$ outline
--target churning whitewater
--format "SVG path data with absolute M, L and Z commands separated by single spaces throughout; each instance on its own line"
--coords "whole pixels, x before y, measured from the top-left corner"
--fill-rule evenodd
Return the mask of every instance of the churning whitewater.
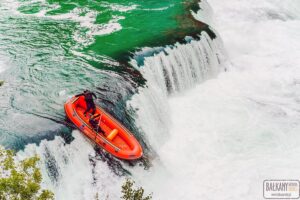
M 263 179 L 300 179 L 300 163 L 298 159 L 300 152 L 300 97 L 300 42 L 300 2 L 296 0 L 255 0 L 251 1 L 245 0 L 211 0 L 201 2 L 199 14 L 192 13 L 197 19 L 205 21 L 218 33 L 216 39 L 212 39 L 204 32 L 199 34 L 200 40 L 189 39 L 185 44 L 175 44 L 171 46 L 155 48 L 145 48 L 135 54 L 130 62 L 142 75 L 146 80 L 146 86 L 138 88 L 138 91 L 127 104 L 127 109 L 135 110 L 135 123 L 143 133 L 143 137 L 150 149 L 149 158 L 152 166 L 146 170 L 140 165 L 133 166 L 120 162 L 122 170 L 129 172 L 138 185 L 142 185 L 146 191 L 152 191 L 154 199 L 250 199 L 263 199 L 262 189 Z M 41 167 L 45 178 L 43 184 L 54 191 L 57 199 L 92 199 L 98 194 L 100 199 L 119 199 L 121 186 L 125 176 L 118 176 L 106 160 L 97 155 L 90 142 L 77 131 L 73 131 L 74 140 L 68 145 L 60 136 L 51 141 L 43 141 L 37 146 L 33 144 L 27 145 L 24 151 L 18 152 L 18 159 L 36 154 L 41 155 Z M 144 59 L 142 64 L 133 58 L 143 55 Z

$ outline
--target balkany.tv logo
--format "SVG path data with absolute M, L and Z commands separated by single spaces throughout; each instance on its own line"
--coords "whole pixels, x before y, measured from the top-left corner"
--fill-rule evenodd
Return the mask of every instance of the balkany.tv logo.
M 299 198 L 300 190 L 299 184 L 300 186 L 299 180 L 265 180 L 263 183 L 263 195 L 265 199 L 297 199 Z

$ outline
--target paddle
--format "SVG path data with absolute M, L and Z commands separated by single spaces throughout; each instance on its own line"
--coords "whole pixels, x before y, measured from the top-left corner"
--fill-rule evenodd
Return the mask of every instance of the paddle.
M 101 121 L 102 115 L 101 113 L 100 116 L 99 122 L 97 128 L 97 133 L 98 133 Z

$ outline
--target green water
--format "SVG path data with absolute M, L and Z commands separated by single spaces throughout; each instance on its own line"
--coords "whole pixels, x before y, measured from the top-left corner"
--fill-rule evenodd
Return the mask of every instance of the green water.
M 133 68 L 127 63 L 133 53 L 144 47 L 152 47 L 170 45 L 183 40 L 185 36 L 198 34 L 203 26 L 191 18 L 190 9 L 198 9 L 197 2 L 190 0 L 172 0 L 166 1 L 150 0 L 146 1 L 136 0 L 114 0 L 108 1 L 76 0 L 34 0 L 0 0 L 0 67 L 5 68 L 4 72 L 0 73 L 0 79 L 5 81 L 4 85 L 0 87 L 0 107 L 0 143 L 5 146 L 15 148 L 22 148 L 25 144 L 51 138 L 55 135 L 70 135 L 70 128 L 66 126 L 63 105 L 67 98 L 87 88 L 96 92 L 99 98 L 97 102 L 111 113 L 135 133 L 139 134 L 134 124 L 132 111 L 126 110 L 126 102 L 137 90 L 137 86 L 144 84 L 144 80 L 137 70 Z
M 96 17 L 94 23 L 99 26 L 109 24 L 111 20 L 118 18 L 117 22 L 122 26 L 122 29 L 111 34 L 97 35 L 93 36 L 95 40 L 93 43 L 82 48 L 83 51 L 92 51 L 97 54 L 109 56 L 116 59 L 126 53 L 135 51 L 138 48 L 149 46 L 158 46 L 166 44 L 170 41 L 189 34 L 199 33 L 199 28 L 190 17 L 190 9 L 195 8 L 195 3 L 192 4 L 193 1 L 171 0 L 164 1 L 150 0 L 146 1 L 134 0 L 129 1 L 127 0 L 117 1 L 119 0 L 103 1 L 98 0 L 96 1 L 66 1 L 48 0 L 45 7 L 45 2 L 27 4 L 18 8 L 20 12 L 28 14 L 35 14 L 40 12 L 48 6 L 44 16 L 56 16 L 66 14 L 78 9 L 81 16 L 85 16 L 90 12 L 95 12 Z M 81 27 L 78 32 L 84 37 L 91 30 L 86 27 Z M 78 28 L 75 26 L 73 32 Z

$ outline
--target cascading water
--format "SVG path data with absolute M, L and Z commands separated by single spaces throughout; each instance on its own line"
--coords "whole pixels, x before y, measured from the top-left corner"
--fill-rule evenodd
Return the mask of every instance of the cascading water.
M 146 87 L 140 89 L 138 94 L 134 95 L 132 100 L 128 104 L 128 109 L 134 109 L 136 113 L 136 123 L 145 135 L 143 136 L 152 150 L 158 151 L 163 144 L 170 136 L 170 120 L 171 114 L 169 108 L 168 96 L 177 93 L 182 92 L 198 83 L 213 77 L 217 75 L 221 56 L 220 50 L 222 45 L 217 39 L 211 40 L 206 33 L 203 33 L 199 41 L 192 40 L 185 44 L 177 44 L 173 47 L 163 48 L 163 51 L 150 57 L 145 57 L 144 66 L 138 66 L 136 61 L 131 61 L 135 67 L 140 69 L 147 82 Z M 107 162 L 97 155 L 89 142 L 81 136 L 78 131 L 74 131 L 75 139 L 71 144 L 66 144 L 59 136 L 52 142 L 43 141 L 38 147 L 35 145 L 28 145 L 23 152 L 19 152 L 18 157 L 21 158 L 36 154 L 41 155 L 43 176 L 46 177 L 44 184 L 54 191 L 58 199 L 93 199 L 98 192 L 99 199 L 117 199 L 120 195 L 119 189 L 125 178 L 117 176 Z M 122 163 L 121 170 L 129 171 L 132 175 L 152 173 L 153 170 L 157 170 L 157 165 L 163 164 L 158 162 L 161 156 L 147 152 L 155 169 L 150 168 L 149 173 L 139 166 L 129 167 L 126 163 Z M 168 86 L 165 81 L 164 69 L 173 70 L 174 72 L 168 70 L 169 76 L 173 81 L 179 77 L 173 75 L 184 72 L 187 74 L 176 83 L 176 90 L 172 85 L 173 90 L 168 90 Z M 118 164 L 111 167 L 116 168 Z M 161 74 L 158 76 L 153 76 L 156 74 Z M 174 61 L 175 56 L 178 60 Z
M 54 141 L 42 141 L 39 147 L 33 144 L 27 145 L 25 150 L 18 152 L 17 158 L 22 159 L 34 155 L 39 155 L 41 159 L 41 168 L 44 179 L 43 180 L 43 186 L 50 189 L 55 192 L 56 199 L 95 199 L 97 195 L 99 199 L 117 199 L 120 195 L 120 191 L 116 190 L 116 188 L 120 188 L 123 180 L 123 178 L 116 175 L 105 161 L 98 156 L 93 148 L 93 145 L 77 131 L 73 131 L 73 135 L 75 138 L 71 144 L 66 144 L 64 140 L 60 137 L 56 137 Z
M 184 93 L 170 97 L 168 103 L 171 116 L 168 120 L 172 122 L 168 137 L 156 150 L 160 161 L 154 161 L 156 168 L 152 168 L 146 176 L 144 172 L 135 174 L 134 178 L 151 191 L 155 191 L 158 199 L 263 199 L 263 181 L 267 179 L 299 179 L 299 165 L 298 158 L 300 153 L 299 142 L 300 119 L 299 104 L 299 82 L 300 78 L 299 69 L 300 62 L 299 57 L 300 45 L 294 41 L 299 41 L 299 1 L 246 1 L 234 0 L 226 1 L 210 0 L 211 6 L 214 10 L 214 28 L 219 31 L 229 55 L 230 67 L 227 73 L 221 73 L 218 78 L 207 81 Z M 155 126 L 146 125 L 145 131 L 148 138 Z M 159 141 L 161 137 L 155 136 L 154 143 Z M 143 117 L 141 125 L 148 117 Z
M 220 51 L 221 47 L 220 44 L 211 39 L 209 35 L 205 32 L 202 32 L 199 42 L 190 38 L 187 44 L 177 44 L 174 46 L 167 47 L 162 49 L 161 52 L 157 53 L 153 56 L 147 57 L 144 58 L 143 66 L 139 67 L 134 59 L 131 64 L 140 70 L 148 82 L 148 87 L 159 87 L 165 95 L 186 90 L 190 88 L 196 84 L 216 75 L 219 71 L 220 56 Z M 145 50 L 145 54 L 147 54 L 147 50 Z M 140 52 L 138 56 L 142 56 Z
M 227 73 L 222 73 L 215 77 L 225 66 L 221 38 L 211 39 L 206 33 L 202 33 L 199 41 L 187 38 L 187 44 L 177 44 L 163 48 L 151 48 L 137 53 L 131 64 L 138 69 L 146 80 L 146 86 L 138 88 L 139 92 L 133 96 L 131 101 L 127 102 L 127 110 L 135 109 L 135 122 L 142 132 L 147 144 L 155 154 L 149 158 L 152 166 L 147 170 L 138 165 L 133 167 L 122 162 L 112 166 L 106 158 L 96 154 L 90 143 L 77 131 L 73 131 L 74 140 L 69 144 L 59 137 L 51 141 L 42 141 L 38 146 L 30 144 L 16 156 L 21 158 L 36 154 L 40 155 L 42 171 L 45 178 L 43 184 L 55 192 L 57 199 L 93 199 L 98 194 L 99 199 L 120 199 L 120 187 L 125 178 L 112 171 L 118 166 L 124 171 L 128 171 L 137 184 L 154 193 L 154 199 L 262 199 L 262 183 L 264 179 L 280 178 L 285 179 L 298 179 L 300 165 L 298 159 L 300 151 L 299 144 L 299 108 L 299 44 L 294 42 L 299 40 L 299 0 L 284 1 L 258 0 L 252 1 L 242 0 L 231 0 L 225 1 L 211 0 L 207 2 L 203 0 L 200 5 L 205 14 L 192 14 L 197 18 L 212 24 L 214 29 L 219 31 L 229 55 L 231 66 Z
M 139 89 L 139 93 L 135 95 L 128 104 L 129 109 L 134 109 L 137 115 L 136 122 L 137 126 L 145 133 L 144 138 L 149 141 L 147 143 L 155 153 L 170 135 L 170 118 L 171 114 L 169 109 L 168 100 L 169 96 L 181 93 L 192 87 L 196 84 L 216 76 L 221 69 L 219 64 L 222 59 L 221 44 L 217 39 L 212 40 L 208 34 L 202 32 L 200 39 L 196 40 L 188 37 L 186 44 L 178 44 L 163 48 L 159 48 L 161 51 L 151 56 L 146 56 L 151 49 L 141 51 L 136 54 L 143 58 L 143 66 L 139 66 L 137 60 L 131 59 L 131 65 L 140 70 L 147 82 L 145 87 Z M 50 142 L 43 141 L 39 146 L 31 145 L 27 146 L 24 152 L 19 152 L 18 156 L 21 157 L 37 154 L 41 156 L 42 164 L 42 169 L 45 179 L 44 184 L 54 191 L 58 199 L 89 199 L 94 198 L 97 192 L 100 199 L 117 199 L 121 195 L 119 190 L 124 178 L 115 175 L 105 162 L 95 154 L 89 143 L 75 130 L 75 140 L 68 145 L 59 137 Z M 133 174 L 146 171 L 136 165 L 133 169 L 126 165 L 121 166 Z M 161 155 L 152 155 L 151 158 L 155 164 Z M 79 166 L 74 169 L 74 165 Z M 154 127 L 160 127 L 156 130 Z
M 131 61 L 131 64 L 136 68 L 140 69 L 143 76 L 147 81 L 146 87 L 140 89 L 138 94 L 133 96 L 132 100 L 127 104 L 133 107 L 136 111 L 137 116 L 136 121 L 139 127 L 146 133 L 145 137 L 151 140 L 150 144 L 154 149 L 158 149 L 169 136 L 170 122 L 170 112 L 168 102 L 168 97 L 185 91 L 193 86 L 217 75 L 222 68 L 220 64 L 221 60 L 225 60 L 222 51 L 222 44 L 217 38 L 213 40 L 210 37 L 206 32 L 202 32 L 199 40 L 190 39 L 186 44 L 179 44 L 179 43 L 172 47 L 160 48 L 158 53 L 156 53 L 152 56 L 147 56 L 143 57 L 143 55 L 149 55 L 149 52 L 158 49 L 146 49 L 143 51 L 137 53 L 136 59 Z M 142 66 L 139 66 L 137 61 L 141 62 L 141 56 L 143 60 Z M 153 127 L 159 127 L 158 129 Z

